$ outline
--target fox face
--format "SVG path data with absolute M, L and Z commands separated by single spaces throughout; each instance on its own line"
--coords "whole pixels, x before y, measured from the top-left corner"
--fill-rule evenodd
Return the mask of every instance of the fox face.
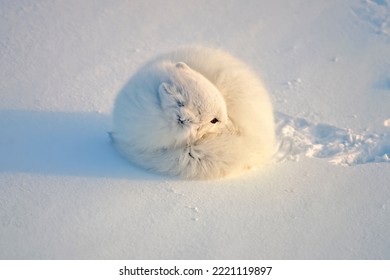
M 228 122 L 228 116 L 225 102 L 219 90 L 209 81 L 204 76 L 193 70 L 183 62 L 179 62 L 171 68 L 172 73 L 170 81 L 161 83 L 158 89 L 160 103 L 166 125 L 175 142 L 181 143 L 184 142 L 190 144 L 198 140 L 219 132 Z

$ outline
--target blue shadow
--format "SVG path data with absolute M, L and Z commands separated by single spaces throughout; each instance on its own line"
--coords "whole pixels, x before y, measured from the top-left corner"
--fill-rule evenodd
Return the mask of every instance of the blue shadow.
M 29 173 L 89 177 L 107 177 L 152 180 L 162 178 L 157 175 L 152 174 L 133 165 L 121 157 L 116 151 L 112 145 L 108 134 L 111 122 L 110 116 L 98 113 L 78 112 L 59 112 L 12 110 L 0 110 L 0 173 Z

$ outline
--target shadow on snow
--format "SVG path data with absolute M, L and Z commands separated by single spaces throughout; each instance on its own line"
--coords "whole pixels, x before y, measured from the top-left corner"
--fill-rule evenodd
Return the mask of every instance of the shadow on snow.
M 20 110 L 0 110 L 0 173 L 30 173 L 90 177 L 113 177 L 135 179 L 158 179 L 157 175 L 152 174 L 130 164 L 117 153 L 111 143 L 108 134 L 111 122 L 110 116 L 98 113 L 78 112 L 25 111 Z

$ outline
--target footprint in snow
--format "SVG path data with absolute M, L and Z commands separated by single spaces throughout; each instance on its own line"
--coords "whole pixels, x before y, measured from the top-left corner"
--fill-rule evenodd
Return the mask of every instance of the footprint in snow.
M 383 35 L 388 36 L 390 35 L 390 0 L 365 0 L 367 1 L 362 1 L 355 6 L 351 10 L 354 15 L 365 24 L 371 28 L 375 33 Z
M 279 141 L 279 148 L 277 156 L 279 161 L 292 160 L 297 161 L 301 155 L 312 158 L 325 158 L 334 165 L 350 166 L 367 163 L 376 162 L 390 162 L 390 134 L 386 133 L 382 134 L 370 133 L 365 132 L 359 133 L 355 132 L 350 129 L 344 129 L 326 124 L 321 124 L 312 123 L 302 118 L 296 118 L 280 113 L 276 113 L 277 134 Z

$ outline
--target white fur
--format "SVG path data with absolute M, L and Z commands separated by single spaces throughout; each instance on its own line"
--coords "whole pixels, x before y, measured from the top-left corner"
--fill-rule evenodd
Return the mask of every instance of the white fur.
M 120 153 L 136 164 L 163 174 L 199 179 L 216 178 L 238 173 L 248 168 L 266 163 L 275 151 L 274 119 L 270 99 L 262 84 L 253 72 L 245 65 L 227 53 L 219 50 L 200 47 L 182 49 L 156 58 L 140 69 L 130 80 L 117 97 L 113 113 L 114 128 L 112 135 L 113 142 Z

